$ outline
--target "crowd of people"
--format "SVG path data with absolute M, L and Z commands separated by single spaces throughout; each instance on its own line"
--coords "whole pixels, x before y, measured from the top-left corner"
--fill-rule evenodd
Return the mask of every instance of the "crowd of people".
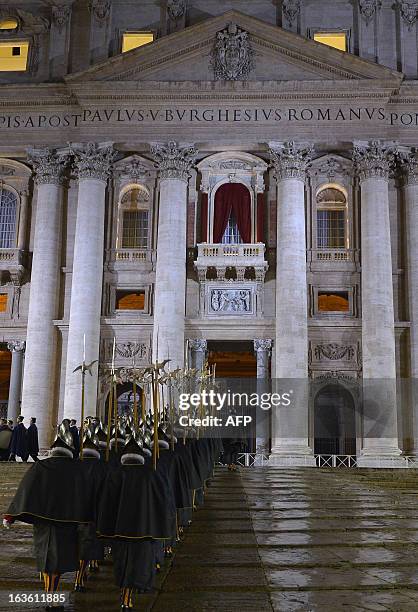
M 38 433 L 35 416 L 31 418 L 28 428 L 24 425 L 24 416 L 18 416 L 15 425 L 13 420 L 0 419 L 0 461 L 14 461 L 18 458 L 25 463 L 31 457 L 33 461 L 37 461 L 39 452 Z
M 4 518 L 3 525 L 9 529 L 16 520 L 32 524 L 37 569 L 43 576 L 45 593 L 57 594 L 61 574 L 75 572 L 74 590 L 82 594 L 86 588 L 86 577 L 89 571 L 97 571 L 107 549 L 112 558 L 115 583 L 120 590 L 120 610 L 127 611 L 134 607 L 134 594 L 149 591 L 165 556 L 171 556 L 175 546 L 192 520 L 193 510 L 204 501 L 204 491 L 222 451 L 221 440 L 204 436 L 203 432 L 176 432 L 167 420 L 155 425 L 152 416 L 148 415 L 145 421 L 135 422 L 131 416 L 120 420 L 109 430 L 96 417 L 88 418 L 83 427 L 83 434 L 80 438 L 76 424 L 65 419 L 59 428 L 48 458 L 35 463 L 25 475 Z M 62 609 L 62 604 L 51 602 L 45 609 Z

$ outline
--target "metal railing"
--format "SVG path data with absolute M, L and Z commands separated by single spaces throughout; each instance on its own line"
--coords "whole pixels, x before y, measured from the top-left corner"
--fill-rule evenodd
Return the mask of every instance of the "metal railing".
M 316 467 L 341 468 L 356 468 L 358 467 L 356 455 L 330 455 L 314 454 Z M 249 453 L 239 453 L 237 457 L 237 464 L 242 467 L 261 467 L 269 465 L 269 455 L 265 454 Z M 418 469 L 418 457 L 408 456 L 404 456 L 400 457 L 405 461 L 405 468 Z M 388 467 L 385 461 L 384 467 Z

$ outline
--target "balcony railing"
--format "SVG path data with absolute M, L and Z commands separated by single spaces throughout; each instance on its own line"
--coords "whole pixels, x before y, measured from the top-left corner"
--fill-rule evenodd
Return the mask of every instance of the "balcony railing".
M 358 261 L 358 250 L 350 249 L 331 249 L 314 249 L 308 250 L 308 261 L 313 262 L 342 262 L 344 263 L 349 262 L 354 263 Z
M 235 269 L 236 273 L 236 279 L 240 281 L 244 280 L 247 268 L 254 269 L 255 277 L 257 281 L 263 281 L 265 273 L 268 268 L 268 264 L 265 258 L 265 253 L 266 249 L 264 243 L 236 244 L 237 245 L 202 243 L 198 245 L 198 254 L 195 263 L 195 267 L 198 273 L 200 280 L 205 280 L 208 269 L 216 269 L 217 279 L 222 280 L 226 278 L 225 274 L 227 269 Z
M 198 259 L 216 259 L 223 258 L 227 259 L 234 258 L 238 258 L 247 262 L 248 259 L 257 259 L 264 262 L 265 248 L 264 243 L 244 244 L 231 245 L 225 244 L 215 244 L 203 243 L 198 245 Z
M 108 251 L 108 262 L 111 264 L 122 265 L 146 265 L 147 264 L 151 266 L 155 260 L 155 251 L 148 249 L 112 249 Z

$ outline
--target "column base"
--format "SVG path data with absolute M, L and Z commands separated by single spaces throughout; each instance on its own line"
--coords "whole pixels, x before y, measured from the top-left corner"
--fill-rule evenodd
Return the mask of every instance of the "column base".
M 269 461 L 269 465 L 281 467 L 316 467 L 316 461 L 311 448 L 306 443 L 305 439 L 289 439 L 287 440 L 280 440 L 273 446 Z
M 407 461 L 404 457 L 400 456 L 376 455 L 360 455 L 357 459 L 357 468 L 373 468 L 378 469 L 387 468 L 400 468 L 406 469 L 408 466 Z

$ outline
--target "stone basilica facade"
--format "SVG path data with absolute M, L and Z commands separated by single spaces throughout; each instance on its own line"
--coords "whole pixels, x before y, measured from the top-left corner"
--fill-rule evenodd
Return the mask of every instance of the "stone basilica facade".
M 418 376 L 418 133 L 418 2 L 411 0 L 140 0 L 1 0 L 0 5 L 0 313 L 4 402 L 10 416 L 36 416 L 43 446 L 49 442 L 58 418 L 79 418 L 81 383 L 74 371 L 83 359 L 94 363 L 85 389 L 88 411 L 104 414 L 113 344 L 116 338 L 116 367 L 144 366 L 153 358 L 170 358 L 174 368 L 187 361 L 199 367 L 207 356 L 242 354 L 254 359 L 258 379 L 285 381 L 299 392 L 290 409 L 278 411 L 254 433 L 258 450 L 268 450 L 276 463 L 313 465 L 313 453 L 357 456 L 361 465 L 403 465 L 402 455 L 415 455 L 418 438 L 414 381 Z

